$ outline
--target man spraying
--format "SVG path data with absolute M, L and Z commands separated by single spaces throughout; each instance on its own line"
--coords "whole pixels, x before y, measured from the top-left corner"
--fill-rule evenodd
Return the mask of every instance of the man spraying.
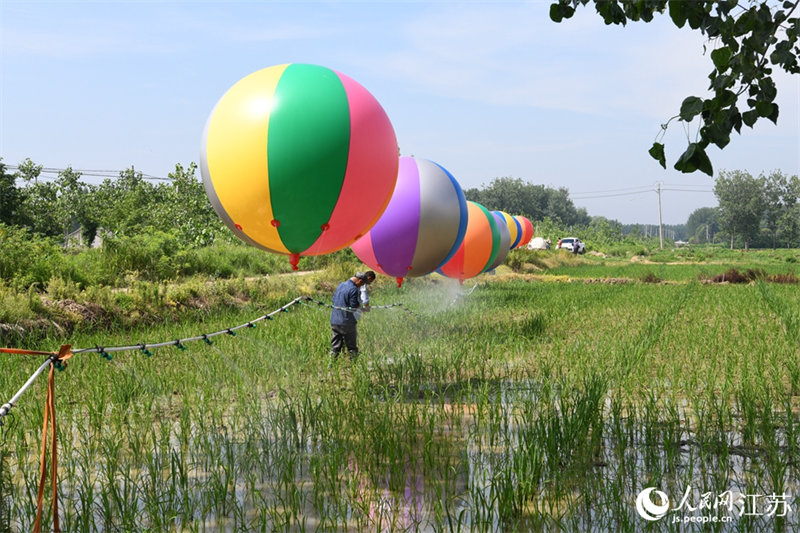
M 357 338 L 357 321 L 362 311 L 369 312 L 369 298 L 366 291 L 366 286 L 374 281 L 376 276 L 372 270 L 365 272 L 357 272 L 354 276 L 339 284 L 333 296 L 333 308 L 330 319 L 332 334 L 330 354 L 336 358 L 344 346 L 352 358 L 358 355 Z

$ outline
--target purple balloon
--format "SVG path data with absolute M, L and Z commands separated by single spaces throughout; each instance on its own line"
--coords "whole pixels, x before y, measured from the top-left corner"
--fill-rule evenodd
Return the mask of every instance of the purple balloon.
M 452 175 L 440 165 L 428 160 L 402 156 L 399 161 L 398 176 L 394 192 L 382 216 L 366 235 L 354 243 L 351 247 L 361 261 L 376 271 L 397 278 L 399 286 L 405 277 L 422 276 L 434 271 L 451 258 L 463 240 L 467 221 L 467 204 L 461 187 Z

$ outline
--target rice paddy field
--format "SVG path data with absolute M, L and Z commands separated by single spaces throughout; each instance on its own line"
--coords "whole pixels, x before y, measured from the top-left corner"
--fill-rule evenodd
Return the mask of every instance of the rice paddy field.
M 94 353 L 75 354 L 65 372 L 56 372 L 59 515 L 62 531 L 697 531 L 798 531 L 800 520 L 800 285 L 759 279 L 746 283 L 705 283 L 702 277 L 723 271 L 704 265 L 646 265 L 623 271 L 596 263 L 564 267 L 550 276 L 485 275 L 462 285 L 443 279 L 372 291 L 372 305 L 404 304 L 364 314 L 359 327 L 360 356 L 329 358 L 329 308 L 309 300 L 253 327 L 184 346 L 114 354 L 110 361 Z M 46 378 L 34 383 L 0 427 L 0 531 L 31 531 L 35 514 Z M 261 303 L 240 310 L 207 314 L 205 318 L 131 331 L 82 334 L 41 347 L 50 350 L 67 341 L 75 348 L 134 344 L 184 338 L 245 323 L 293 299 Z M 0 358 L 0 402 L 6 402 L 41 364 L 41 357 Z M 48 509 L 43 524 L 45 531 L 54 524 Z M 766 271 L 795 272 L 786 264 Z M 330 294 L 314 294 L 314 298 L 330 302 Z

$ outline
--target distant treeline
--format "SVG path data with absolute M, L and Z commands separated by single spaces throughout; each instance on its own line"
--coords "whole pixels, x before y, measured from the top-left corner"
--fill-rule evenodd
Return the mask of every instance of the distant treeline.
M 699 208 L 692 213 L 685 224 L 663 225 L 661 234 L 666 241 L 687 241 L 691 243 L 723 243 L 732 248 L 792 248 L 800 246 L 800 181 L 797 175 L 788 176 L 777 170 L 767 175 L 762 174 L 757 177 L 743 171 L 720 172 L 715 182 L 714 191 L 720 206 Z M 556 228 L 559 234 L 567 232 L 588 240 L 593 237 L 608 243 L 616 238 L 630 240 L 659 238 L 659 225 L 641 224 L 622 224 L 615 220 L 589 216 L 584 208 L 576 208 L 566 188 L 553 188 L 527 182 L 518 178 L 505 177 L 495 179 L 487 186 L 465 190 L 466 198 L 480 203 L 489 209 L 524 215 L 547 229 Z
M 471 188 L 464 191 L 467 199 L 477 202 L 492 210 L 500 210 L 515 215 L 524 215 L 543 228 L 553 228 L 559 233 L 573 233 L 586 240 L 590 238 L 586 233 L 596 237 L 597 230 L 601 230 L 608 237 L 600 240 L 620 240 L 624 237 L 650 239 L 657 239 L 659 235 L 658 225 L 630 224 L 621 224 L 619 221 L 598 216 L 590 216 L 584 208 L 575 206 L 566 188 L 553 188 L 538 184 L 531 184 L 519 178 L 505 177 L 494 179 L 490 184 L 481 188 Z M 663 225 L 663 238 L 670 241 L 682 240 L 686 238 L 686 225 Z
M 185 168 L 178 163 L 166 180 L 154 183 L 132 168 L 121 171 L 116 179 L 106 179 L 99 185 L 84 183 L 80 172 L 67 167 L 54 179 L 42 179 L 42 166 L 26 159 L 11 172 L 0 158 L 0 224 L 66 245 L 72 242 L 87 246 L 99 241 L 117 240 L 161 233 L 180 250 L 198 249 L 216 243 L 241 244 L 224 225 L 211 207 L 194 163 Z M 722 172 L 718 176 L 714 189 L 720 204 L 718 208 L 701 208 L 692 213 L 685 225 L 662 226 L 664 241 L 716 242 L 729 244 L 733 247 L 796 247 L 800 241 L 800 181 L 796 175 L 788 177 L 778 171 L 755 178 L 742 171 Z M 647 244 L 660 236 L 657 225 L 623 225 L 615 220 L 590 216 L 584 208 L 575 207 L 567 188 L 553 188 L 510 177 L 502 177 L 481 188 L 465 189 L 466 197 L 491 209 L 528 217 L 534 224 L 537 236 L 555 239 L 569 235 L 580 237 L 594 247 L 624 243 Z

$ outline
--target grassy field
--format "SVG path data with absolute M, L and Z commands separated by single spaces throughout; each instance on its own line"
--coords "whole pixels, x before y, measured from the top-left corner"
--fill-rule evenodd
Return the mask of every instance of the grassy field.
M 63 531 L 528 531 L 713 531 L 796 531 L 799 527 L 800 433 L 800 285 L 769 282 L 767 277 L 741 284 L 705 282 L 732 267 L 763 270 L 767 275 L 797 273 L 796 262 L 751 256 L 717 262 L 664 261 L 646 264 L 600 258 L 563 258 L 543 271 L 538 265 L 548 257 L 525 256 L 520 273 L 501 272 L 465 282 L 411 280 L 400 290 L 387 284 L 372 292 L 373 305 L 404 304 L 366 314 L 359 326 L 360 357 L 330 362 L 328 309 L 309 301 L 256 326 L 179 348 L 114 353 L 111 362 L 94 353 L 76 354 L 56 380 L 59 450 L 59 507 Z M 34 384 L 0 429 L 0 531 L 29 531 L 35 514 L 45 377 Z M 189 337 L 235 326 L 274 310 L 298 295 L 287 292 L 287 297 L 138 329 L 76 334 L 68 340 L 76 348 L 137 344 Z M 0 358 L 0 402 L 5 402 L 42 362 L 39 358 Z M 636 497 L 649 487 L 662 491 L 670 503 L 664 513 L 653 511 L 663 500 L 649 498 L 650 521 L 637 512 Z M 318 283 L 308 285 L 314 297 L 329 302 L 330 293 L 312 292 Z M 67 339 L 53 339 L 41 348 L 54 349 Z

